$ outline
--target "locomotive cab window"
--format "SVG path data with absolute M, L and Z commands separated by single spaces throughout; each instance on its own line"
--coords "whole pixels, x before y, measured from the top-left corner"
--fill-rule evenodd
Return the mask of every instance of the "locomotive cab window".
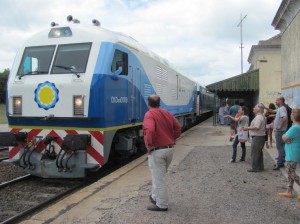
M 30 47 L 26 47 L 19 67 L 18 73 L 17 75 L 21 77 L 22 76 L 29 75 L 48 74 L 49 72 L 50 65 L 54 52 L 55 48 L 54 44 L 53 46 L 48 46 Z
M 85 73 L 91 47 L 91 43 L 81 43 L 77 44 L 73 44 L 59 45 L 56 54 L 54 62 L 52 68 L 51 74 L 66 74 L 71 73 L 75 74 L 80 73 Z
M 119 50 L 115 50 L 113 59 L 111 67 L 111 71 L 114 72 L 116 72 L 121 66 L 122 68 L 122 73 L 121 71 L 120 75 L 128 75 L 128 54 Z

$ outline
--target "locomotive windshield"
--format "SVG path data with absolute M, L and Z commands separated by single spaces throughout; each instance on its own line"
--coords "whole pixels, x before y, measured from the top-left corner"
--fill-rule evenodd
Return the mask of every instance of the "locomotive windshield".
M 77 73 L 85 73 L 89 55 L 91 47 L 91 43 L 82 43 L 78 44 L 75 44 L 59 45 L 57 51 L 52 69 L 51 74 L 56 74 Z
M 65 74 L 72 73 L 78 75 L 78 73 L 85 73 L 91 47 L 91 43 L 77 43 L 79 44 L 74 44 L 58 45 L 53 65 L 51 70 L 51 74 Z M 50 66 L 52 61 L 56 46 L 54 44 L 50 46 L 46 46 L 28 47 L 25 48 L 21 63 L 17 74 L 20 78 L 26 75 L 49 74 Z
M 51 46 L 27 47 L 25 49 L 20 66 L 18 72 L 18 76 L 22 76 L 30 74 L 48 74 L 52 58 L 54 53 L 55 47 L 54 45 Z

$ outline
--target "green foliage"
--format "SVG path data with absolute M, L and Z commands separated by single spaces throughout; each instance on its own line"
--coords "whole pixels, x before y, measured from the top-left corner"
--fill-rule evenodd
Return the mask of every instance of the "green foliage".
M 9 74 L 10 70 L 9 69 L 5 69 L 4 71 L 0 73 L 0 104 L 5 104 L 6 100 L 6 93 L 7 85 L 7 81 Z

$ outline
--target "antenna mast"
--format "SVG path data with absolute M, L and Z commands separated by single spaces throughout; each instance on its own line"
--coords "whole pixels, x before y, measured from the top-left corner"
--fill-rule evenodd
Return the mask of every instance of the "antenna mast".
M 243 49 L 242 34 L 242 30 L 243 20 L 248 16 L 246 15 L 243 17 L 241 12 L 241 18 L 239 24 L 238 23 L 237 27 L 240 27 L 241 43 L 240 47 L 241 49 L 241 74 L 243 74 Z

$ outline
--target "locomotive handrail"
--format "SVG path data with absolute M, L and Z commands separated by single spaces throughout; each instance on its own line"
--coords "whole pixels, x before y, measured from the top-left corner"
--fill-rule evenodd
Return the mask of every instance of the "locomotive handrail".
M 68 158 L 65 163 L 65 171 L 69 170 L 72 171 L 70 167 L 68 166 L 68 162 L 70 159 L 75 153 L 75 151 L 72 151 L 70 156 Z
M 59 165 L 60 161 L 59 160 L 61 153 L 63 150 L 63 148 L 61 148 L 57 156 L 56 161 L 56 165 L 58 172 L 61 172 L 61 166 Z

